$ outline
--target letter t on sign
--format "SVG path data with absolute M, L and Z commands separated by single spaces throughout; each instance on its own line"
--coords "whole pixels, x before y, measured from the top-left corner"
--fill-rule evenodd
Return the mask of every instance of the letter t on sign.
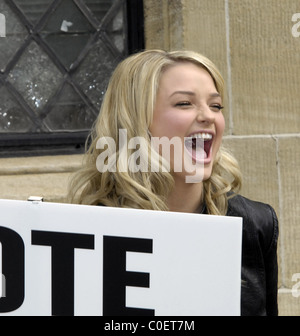
M 149 273 L 130 272 L 126 270 L 126 251 L 137 252 L 152 253 L 152 239 L 131 238 L 107 236 L 103 236 L 103 248 L 104 252 L 103 259 L 103 316 L 154 316 L 154 310 L 150 309 L 134 308 L 126 308 L 126 286 L 145 287 L 149 287 Z
M 32 231 L 32 244 L 34 245 L 51 246 L 52 250 L 52 314 L 59 316 L 74 316 L 74 248 L 87 249 L 94 249 L 94 236 L 92 235 L 59 232 L 37 231 Z

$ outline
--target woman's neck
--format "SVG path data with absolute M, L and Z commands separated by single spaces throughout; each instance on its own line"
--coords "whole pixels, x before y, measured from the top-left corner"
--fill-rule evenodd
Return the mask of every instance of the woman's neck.
M 203 183 L 187 183 L 179 181 L 175 181 L 174 187 L 168 198 L 167 203 L 170 211 L 182 212 L 193 213 L 197 212 L 202 207 L 203 201 Z

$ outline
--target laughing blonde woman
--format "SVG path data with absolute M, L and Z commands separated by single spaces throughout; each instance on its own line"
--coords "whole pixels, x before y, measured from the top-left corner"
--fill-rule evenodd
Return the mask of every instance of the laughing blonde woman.
M 216 66 L 208 59 L 200 54 L 190 51 L 179 51 L 167 52 L 159 50 L 149 50 L 130 56 L 119 64 L 112 76 L 97 120 L 90 136 L 90 145 L 86 153 L 84 166 L 74 177 L 70 186 L 70 201 L 82 204 L 137 208 L 144 209 L 243 217 L 243 227 L 241 309 L 241 315 L 277 315 L 277 276 L 278 270 L 277 259 L 278 221 L 273 208 L 266 204 L 250 200 L 238 194 L 241 186 L 241 174 L 237 161 L 221 144 L 225 126 L 223 111 L 224 93 L 224 81 Z M 170 156 L 164 157 L 161 148 L 153 148 L 153 138 L 170 140 Z M 180 140 L 179 151 L 186 152 L 195 171 L 187 168 L 185 155 L 178 155 L 178 151 L 173 150 L 172 139 Z M 133 139 L 145 139 L 135 148 L 120 145 L 121 135 L 127 137 L 126 141 Z M 111 139 L 117 145 L 112 147 L 117 150 L 111 152 L 101 143 L 101 139 Z M 174 169 L 179 164 L 183 169 Z M 131 169 L 135 166 L 144 169 Z

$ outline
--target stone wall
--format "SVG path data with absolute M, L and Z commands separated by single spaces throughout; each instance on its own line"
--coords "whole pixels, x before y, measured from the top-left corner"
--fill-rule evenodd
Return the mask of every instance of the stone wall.
M 64 156 L 52 156 L 30 157 L 13 158 L 5 159 L 0 159 L 0 199 L 27 200 L 29 196 L 42 196 L 46 202 L 60 202 L 64 203 L 66 201 L 66 197 L 69 179 L 72 172 L 76 171 L 80 166 L 82 161 L 82 155 L 66 155 Z
M 292 289 L 300 279 L 300 241 L 300 179 L 299 174 L 300 156 L 300 38 L 292 35 L 292 27 L 296 24 L 292 20 L 293 14 L 300 13 L 299 0 L 177 0 L 167 1 L 145 0 L 145 9 L 147 48 L 176 49 L 191 49 L 202 53 L 214 61 L 222 73 L 227 83 L 227 94 L 225 114 L 227 125 L 227 131 L 224 142 L 234 152 L 240 163 L 244 176 L 243 195 L 271 204 L 276 210 L 280 223 L 280 237 L 278 255 L 280 269 L 279 278 L 279 303 L 281 315 L 300 315 L 300 300 Z

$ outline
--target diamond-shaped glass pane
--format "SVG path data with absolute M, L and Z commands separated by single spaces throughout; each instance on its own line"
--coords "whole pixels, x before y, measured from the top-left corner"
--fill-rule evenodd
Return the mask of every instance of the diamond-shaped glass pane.
M 36 111 L 41 111 L 50 98 L 56 91 L 58 86 L 61 81 L 63 76 L 44 51 L 34 42 L 32 42 L 25 51 L 16 65 L 8 76 L 10 83 L 12 83 L 22 95 L 29 105 Z
M 103 19 L 106 15 L 114 3 L 119 2 L 119 0 L 84 0 L 84 2 L 97 19 L 98 19 L 99 23 L 101 23 Z
M 76 81 L 82 88 L 84 92 L 90 99 L 97 108 L 100 108 L 107 85 L 110 77 L 113 71 L 120 59 L 113 54 L 105 45 L 103 41 L 99 40 L 84 60 L 80 66 L 74 77 Z M 96 62 L 95 60 L 100 60 Z
M 125 8 L 121 7 L 111 21 L 106 30 L 110 40 L 113 43 L 120 53 L 123 53 L 125 50 L 126 38 L 126 34 L 124 20 L 124 9 Z
M 91 35 L 87 34 L 78 35 L 76 34 L 72 35 L 70 34 L 62 34 L 60 35 L 48 35 L 45 39 L 60 60 L 67 69 L 71 68 L 72 64 L 76 61 L 78 57 L 86 45 Z
M 74 61 L 76 60 L 95 31 L 96 31 L 72 0 L 63 0 L 50 17 L 42 29 L 41 33 L 44 38 L 64 65 L 69 68 Z
M 47 9 L 53 1 L 54 0 L 14 0 L 14 1 L 22 11 L 28 20 L 34 24 L 38 22 L 46 11 Z
M 125 20 L 126 12 L 126 5 L 124 1 L 118 0 L 84 0 L 87 6 L 102 25 L 101 29 L 106 32 L 110 41 L 117 49 L 121 53 L 125 52 L 127 35 L 126 26 L 126 18 Z
M 24 42 L 25 39 L 28 34 L 27 30 L 20 21 L 19 19 L 10 8 L 4 1 L 0 1 L 0 13 L 4 15 L 6 19 L 6 37 L 0 38 L 0 71 L 3 72 L 5 71 L 7 65 L 16 52 Z
M 51 34 L 52 33 L 67 32 L 71 33 L 94 32 L 95 30 L 89 22 L 88 20 L 83 14 L 77 5 L 71 0 L 63 0 L 60 4 L 55 10 L 42 28 L 42 32 Z
M 57 102 L 53 108 L 44 120 L 48 127 L 53 131 L 76 131 L 89 130 L 91 127 L 96 117 L 90 110 L 74 90 L 70 84 L 66 84 L 63 89 Z
M 31 120 L 27 117 L 26 113 L 15 101 L 15 100 L 9 93 L 5 87 L 0 87 L 0 98 L 1 96 L 0 105 L 0 133 L 21 132 L 28 132 L 32 125 Z

